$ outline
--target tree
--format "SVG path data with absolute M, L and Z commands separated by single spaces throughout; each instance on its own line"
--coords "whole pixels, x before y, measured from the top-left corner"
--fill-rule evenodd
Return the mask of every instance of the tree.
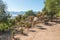
M 27 11 L 25 13 L 26 16 L 35 16 L 34 12 L 31 10 Z
M 9 23 L 8 19 L 10 16 L 7 11 L 6 9 L 7 8 L 5 3 L 4 5 L 4 2 L 1 0 L 0 1 L 0 31 L 4 31 L 10 27 L 11 25 L 11 23 Z
M 48 9 L 48 12 L 55 12 L 56 13 L 60 11 L 60 0 L 46 0 L 45 4 L 46 8 L 47 11 Z
M 57 14 L 55 13 L 59 13 L 60 9 L 60 0 L 46 0 L 45 3 L 45 10 L 49 11 L 48 12 L 48 16 L 51 18 L 49 19 L 53 19 L 53 17 Z

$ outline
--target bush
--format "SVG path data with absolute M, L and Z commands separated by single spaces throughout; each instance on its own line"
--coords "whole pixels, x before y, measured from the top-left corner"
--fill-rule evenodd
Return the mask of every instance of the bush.
M 12 24 L 10 23 L 0 23 L 0 31 L 6 31 L 10 28 Z
M 26 24 L 25 22 L 26 28 L 31 28 L 31 23 L 30 22 L 26 22 Z

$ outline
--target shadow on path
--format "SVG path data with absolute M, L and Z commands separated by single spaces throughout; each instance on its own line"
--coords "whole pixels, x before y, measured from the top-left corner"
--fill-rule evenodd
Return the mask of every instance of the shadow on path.
M 30 32 L 37 32 L 34 30 L 30 30 Z
M 21 35 L 28 36 L 28 34 L 26 33 L 21 33 L 23 34 Z
M 57 24 L 45 22 L 44 24 L 48 26 L 52 26 Z
M 44 26 L 38 26 L 37 25 L 38 29 L 44 30 L 48 29 L 43 27 Z
M 60 24 L 60 21 L 54 21 L 59 24 Z
M 37 28 L 43 30 L 47 30 L 47 28 L 42 28 L 44 27 L 40 28 Z

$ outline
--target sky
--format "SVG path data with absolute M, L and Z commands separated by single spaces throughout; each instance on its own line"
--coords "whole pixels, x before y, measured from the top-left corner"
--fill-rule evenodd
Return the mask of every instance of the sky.
M 29 10 L 38 11 L 42 11 L 42 10 L 44 7 L 44 0 L 2 0 L 7 4 L 8 8 L 7 10 L 10 11 L 25 11 Z

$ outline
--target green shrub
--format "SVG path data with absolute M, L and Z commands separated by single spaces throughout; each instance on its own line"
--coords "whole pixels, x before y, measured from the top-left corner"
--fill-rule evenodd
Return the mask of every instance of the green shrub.
M 5 31 L 10 28 L 12 24 L 10 23 L 0 23 L 0 31 Z

